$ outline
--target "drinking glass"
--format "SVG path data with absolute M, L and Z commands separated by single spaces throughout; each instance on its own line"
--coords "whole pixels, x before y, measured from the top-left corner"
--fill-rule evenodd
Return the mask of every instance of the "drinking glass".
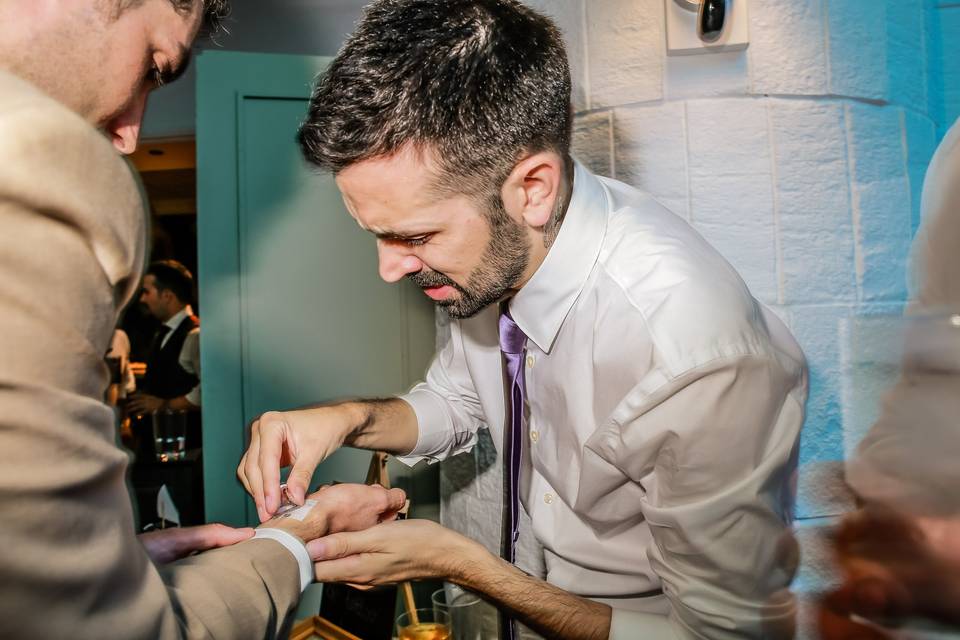
M 434 610 L 445 611 L 449 616 L 451 628 L 451 640 L 483 640 L 484 616 L 490 613 L 495 620 L 495 612 L 492 607 L 475 594 L 455 585 L 446 583 L 445 587 L 434 592 L 431 597 Z
M 415 616 L 409 611 L 405 612 L 398 617 L 396 622 L 399 640 L 452 640 L 449 615 L 443 610 L 432 609 L 415 609 Z
M 183 459 L 185 454 L 185 443 L 187 419 L 187 415 L 185 411 L 162 410 L 151 413 L 156 459 L 161 462 L 169 462 Z

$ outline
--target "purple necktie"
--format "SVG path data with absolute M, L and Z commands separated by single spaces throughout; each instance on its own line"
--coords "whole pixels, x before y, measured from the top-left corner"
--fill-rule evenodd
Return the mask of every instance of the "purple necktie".
M 499 320 L 499 340 L 506 367 L 510 404 L 509 433 L 505 434 L 504 498 L 509 507 L 505 505 L 502 553 L 505 560 L 515 563 L 515 548 L 519 534 L 519 490 L 523 436 L 523 422 L 525 402 L 525 382 L 523 371 L 525 348 L 527 337 L 511 317 L 506 304 L 501 307 L 501 314 Z M 511 618 L 501 614 L 501 638 L 512 640 L 515 636 L 515 627 Z

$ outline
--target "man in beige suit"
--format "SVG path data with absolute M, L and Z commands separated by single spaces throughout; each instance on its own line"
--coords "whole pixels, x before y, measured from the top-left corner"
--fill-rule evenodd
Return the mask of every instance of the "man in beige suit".
M 949 130 L 932 159 L 924 182 L 921 225 L 913 246 L 914 288 L 905 318 L 900 376 L 883 398 L 879 416 L 847 464 L 847 480 L 864 506 L 844 519 L 833 535 L 842 583 L 825 598 L 819 613 L 821 636 L 827 640 L 889 638 L 891 628 L 925 619 L 960 629 L 960 464 L 960 217 L 960 119 Z M 884 627 L 863 625 L 864 619 L 883 621 Z
M 295 517 L 275 518 L 256 531 L 213 526 L 136 539 L 124 476 L 127 458 L 114 444 L 113 413 L 102 401 L 109 377 L 103 361 L 119 311 L 137 291 L 145 254 L 145 220 L 141 196 L 128 166 L 115 153 L 134 150 L 148 92 L 180 71 L 205 16 L 214 18 L 224 9 L 222 0 L 32 0 L 28 2 L 0 2 L 0 638 L 166 638 L 185 637 L 258 638 L 277 636 L 313 574 L 303 542 L 329 531 L 363 528 L 390 517 L 403 500 L 402 492 L 347 484 L 314 494 L 315 504 Z M 157 567 L 191 551 L 237 543 L 243 542 Z

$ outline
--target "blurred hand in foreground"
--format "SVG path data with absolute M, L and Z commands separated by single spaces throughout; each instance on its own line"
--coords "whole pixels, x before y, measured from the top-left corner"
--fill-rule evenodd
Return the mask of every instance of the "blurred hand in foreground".
M 854 637 L 868 639 L 892 638 L 887 630 L 910 620 L 925 619 L 947 625 L 960 625 L 960 535 L 960 519 L 909 516 L 873 504 L 845 517 L 835 536 L 835 553 L 843 578 L 841 586 L 821 599 L 818 615 L 821 634 L 827 640 Z

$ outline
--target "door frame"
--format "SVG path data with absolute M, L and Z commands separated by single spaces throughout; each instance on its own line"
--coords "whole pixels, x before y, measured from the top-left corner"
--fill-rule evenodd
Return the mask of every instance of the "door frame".
M 242 277 L 239 215 L 243 196 L 238 180 L 240 163 L 244 152 L 241 131 L 241 104 L 245 99 L 258 98 L 309 100 L 313 86 L 304 78 L 313 78 L 325 69 L 331 59 L 323 57 L 217 51 L 207 50 L 197 56 L 197 109 L 196 132 L 197 154 L 197 186 L 198 282 L 202 309 L 218 311 L 203 321 L 201 351 L 204 445 L 203 473 L 206 521 L 241 526 L 256 521 L 256 514 L 234 473 L 247 444 L 244 406 Z

